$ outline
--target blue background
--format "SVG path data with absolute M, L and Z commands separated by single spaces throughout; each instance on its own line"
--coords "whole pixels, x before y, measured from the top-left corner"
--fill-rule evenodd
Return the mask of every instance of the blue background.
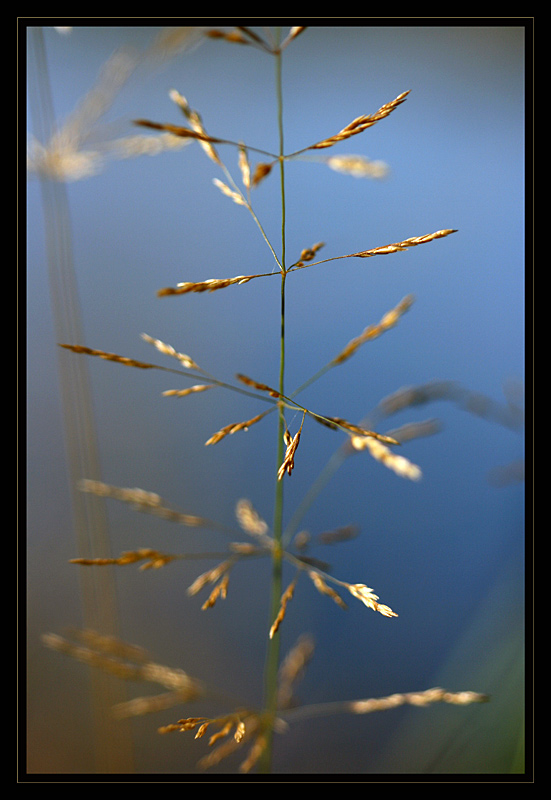
M 360 180 L 331 171 L 325 164 L 296 161 L 286 167 L 288 262 L 319 240 L 326 243 L 319 257 L 328 258 L 450 228 L 459 229 L 452 236 L 393 255 L 331 262 L 298 272 L 287 280 L 287 388 L 295 388 L 410 292 L 417 300 L 398 325 L 307 389 L 302 402 L 317 411 L 359 423 L 383 397 L 405 386 L 446 379 L 506 405 L 505 386 L 524 386 L 525 31 L 522 25 L 398 25 L 312 26 L 290 45 L 283 57 L 285 151 L 292 152 L 336 133 L 354 118 L 374 111 L 408 89 L 408 99 L 383 122 L 320 155 L 356 153 L 387 162 L 391 172 L 385 181 Z M 363 453 L 345 462 L 302 521 L 312 534 L 354 523 L 362 534 L 350 543 L 312 550 L 341 580 L 368 584 L 400 617 L 388 620 L 347 597 L 347 613 L 318 593 L 306 578 L 300 582 L 281 628 L 283 653 L 307 630 L 316 638 L 316 654 L 298 691 L 303 704 L 381 696 L 439 686 L 490 693 L 493 702 L 483 706 L 401 709 L 363 717 L 337 716 L 299 722 L 277 740 L 274 770 L 291 773 L 498 773 L 510 771 L 522 742 L 524 625 L 524 487 L 522 483 L 496 488 L 487 478 L 493 468 L 524 457 L 522 430 L 511 430 L 444 401 L 403 411 L 385 429 L 435 416 L 443 425 L 439 435 L 405 444 L 401 452 L 423 469 L 422 482 L 406 482 Z M 274 386 L 278 375 L 279 281 L 275 275 L 211 294 L 156 298 L 162 286 L 273 270 L 273 258 L 247 211 L 222 195 L 211 181 L 222 174 L 195 143 L 178 152 L 109 163 L 99 175 L 67 185 L 73 249 L 85 345 L 173 367 L 139 336 L 143 332 L 173 345 L 223 381 L 241 372 Z M 33 772 L 92 772 L 86 668 L 41 647 L 40 634 L 81 624 L 79 568 L 67 563 L 75 554 L 58 377 L 58 361 L 47 272 L 43 211 L 38 180 L 29 180 L 27 247 L 29 770 Z M 171 376 L 88 359 L 104 482 L 154 491 L 182 510 L 233 525 L 235 500 L 247 496 L 268 523 L 272 517 L 275 470 L 275 416 L 206 449 L 203 442 L 224 425 L 254 417 L 265 405 L 220 389 L 183 399 L 165 398 L 160 392 L 189 385 Z M 228 599 L 203 613 L 201 597 L 187 598 L 186 587 L 214 561 L 176 564 L 143 573 L 132 566 L 116 570 L 121 637 L 148 649 L 154 661 L 181 668 L 247 703 L 260 703 L 269 596 L 269 562 L 239 564 L 231 576 Z M 255 48 L 208 40 L 163 64 L 141 66 L 92 134 L 109 138 L 136 132 L 134 118 L 182 124 L 184 119 L 167 94 L 174 87 L 200 112 L 208 133 L 276 152 L 278 146 L 273 59 Z M 76 27 L 68 37 L 43 29 L 55 115 L 62 122 L 92 86 L 104 61 L 123 43 L 144 49 L 160 29 L 152 27 Z M 176 527 L 110 501 L 107 505 L 113 553 L 144 546 L 175 552 L 222 550 L 227 540 L 219 534 Z M 156 728 L 184 716 L 207 714 L 200 703 L 132 722 L 137 773 L 192 772 L 207 745 L 188 736 L 159 737 Z M 306 420 L 292 476 L 285 479 L 286 521 L 343 437 Z M 276 171 L 253 193 L 254 209 L 278 253 L 281 221 Z M 220 155 L 238 180 L 235 150 L 221 146 Z M 301 417 L 290 415 L 287 422 L 295 433 Z M 128 696 L 151 691 L 140 684 Z M 234 771 L 235 759 L 217 769 Z

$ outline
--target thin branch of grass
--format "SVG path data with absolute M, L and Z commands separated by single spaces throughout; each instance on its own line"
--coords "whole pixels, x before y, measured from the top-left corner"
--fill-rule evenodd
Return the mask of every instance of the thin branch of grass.
M 437 702 L 441 702 L 456 705 L 468 705 L 474 703 L 485 703 L 490 701 L 489 695 L 470 691 L 453 692 L 437 687 L 422 691 L 406 693 L 398 693 L 384 697 L 360 700 L 329 702 L 302 706 L 281 711 L 285 718 L 291 722 L 314 717 L 327 716 L 338 714 L 363 714 L 387 710 L 405 705 L 412 705 L 418 707 L 426 707 Z
M 264 395 L 248 391 L 239 386 L 230 384 L 214 378 L 203 370 L 199 374 L 185 370 L 180 370 L 147 362 L 138 361 L 134 359 L 97 349 L 94 349 L 79 345 L 65 344 L 59 344 L 59 346 L 78 354 L 83 354 L 122 364 L 122 365 L 142 369 L 154 369 L 202 381 L 206 380 L 218 387 L 225 388 L 243 395 L 271 403 L 275 405 L 275 401 Z
M 137 511 L 154 515 L 168 521 L 174 522 L 189 527 L 201 527 L 235 532 L 209 519 L 184 513 L 169 507 L 158 494 L 137 488 L 120 488 L 98 481 L 84 479 L 79 482 L 78 487 L 81 491 L 91 493 L 98 496 L 112 498 L 129 504 Z
M 42 638 L 43 643 L 49 648 L 65 654 L 124 680 L 149 682 L 159 684 L 166 688 L 180 693 L 180 701 L 198 699 L 204 692 L 204 687 L 202 683 L 182 670 L 170 668 L 144 659 L 143 651 L 139 654 L 137 664 L 133 646 L 124 647 L 122 642 L 118 651 L 114 651 L 112 647 L 106 651 L 100 638 L 95 639 L 89 637 L 86 645 L 75 643 L 61 636 L 54 634 L 45 634 Z
M 457 229 L 442 229 L 431 234 L 407 239 L 400 242 L 340 256 L 336 256 L 322 260 L 314 261 L 301 259 L 286 270 L 287 274 L 310 267 L 338 260 L 356 257 L 366 258 L 378 255 L 385 255 L 406 250 L 413 247 L 447 236 L 457 231 Z M 158 296 L 164 296 L 184 294 L 195 292 L 210 292 L 225 288 L 231 285 L 247 283 L 253 279 L 272 276 L 276 273 L 260 273 L 249 275 L 241 275 L 227 279 L 213 279 L 197 282 L 181 282 L 175 288 L 168 287 L 158 290 Z
M 410 90 L 400 94 L 393 100 L 383 105 L 378 111 L 371 115 L 363 115 L 356 118 L 335 135 L 327 138 L 315 144 L 295 152 L 286 157 L 291 158 L 309 150 L 321 149 L 325 149 L 362 132 L 386 117 L 401 104 L 405 101 Z
M 349 254 L 334 257 L 305 264 L 301 264 L 293 265 L 288 272 L 293 272 L 299 269 L 303 269 L 308 267 L 342 259 L 357 257 L 362 258 L 372 257 L 378 255 L 385 255 L 407 250 L 412 247 L 445 237 L 453 233 L 457 232 L 457 229 L 444 229 L 422 236 L 409 238 L 396 243 L 391 244 Z

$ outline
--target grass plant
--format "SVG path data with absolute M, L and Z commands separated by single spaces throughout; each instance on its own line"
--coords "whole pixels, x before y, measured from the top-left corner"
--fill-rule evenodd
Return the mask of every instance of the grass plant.
M 336 714 L 362 715 L 404 706 L 429 707 L 439 703 L 463 706 L 488 702 L 484 688 L 472 686 L 468 673 L 463 687 L 410 689 L 387 696 L 301 705 L 295 701 L 295 690 L 314 654 L 314 640 L 306 632 L 287 653 L 281 651 L 281 630 L 305 583 L 318 590 L 321 603 L 331 602 L 344 611 L 353 602 L 384 617 L 390 627 L 401 613 L 378 580 L 377 564 L 371 564 L 362 581 L 336 571 L 326 562 L 309 554 L 310 538 L 302 529 L 304 516 L 342 464 L 353 455 L 373 459 L 381 469 L 390 470 L 398 480 L 419 482 L 423 470 L 408 454 L 408 442 L 436 433 L 439 424 L 432 419 L 391 429 L 385 420 L 402 410 L 443 399 L 516 430 L 523 424 L 515 409 L 496 406 L 453 382 L 434 382 L 404 389 L 382 400 L 370 417 L 351 421 L 301 398 L 312 385 L 358 355 L 360 350 L 402 324 L 402 317 L 413 308 L 415 297 L 409 294 L 327 355 L 324 366 L 305 376 L 300 386 L 289 385 L 288 366 L 295 356 L 287 341 L 288 301 L 296 274 L 309 270 L 314 281 L 317 268 L 347 259 L 359 268 L 417 247 L 441 248 L 444 259 L 447 238 L 458 232 L 452 226 L 404 238 L 400 232 L 392 242 L 365 241 L 365 249 L 322 258 L 324 242 L 305 243 L 302 252 L 288 254 L 287 172 L 303 159 L 313 158 L 344 175 L 380 177 L 386 165 L 356 155 L 325 155 L 330 148 L 360 136 L 376 125 L 381 126 L 414 96 L 405 89 L 370 113 L 362 113 L 328 136 L 288 153 L 285 145 L 283 61 L 288 48 L 300 47 L 300 37 L 308 35 L 304 26 L 262 31 L 239 25 L 231 30 L 208 28 L 192 32 L 225 47 L 246 47 L 273 61 L 278 149 L 272 153 L 256 143 L 226 138 L 224 131 L 208 133 L 205 121 L 178 89 L 169 92 L 176 116 L 172 122 L 141 117 L 135 120 L 137 135 L 112 144 L 110 151 L 132 153 L 172 150 L 177 160 L 183 147 L 194 146 L 212 165 L 214 185 L 226 198 L 249 214 L 266 249 L 267 265 L 243 274 L 193 280 L 191 265 L 168 286 L 159 286 L 157 303 L 186 303 L 190 294 L 225 293 L 230 304 L 233 292 L 261 280 L 279 294 L 279 364 L 277 373 L 268 377 L 236 373 L 233 382 L 215 375 L 174 344 L 158 339 L 152 330 L 141 337 L 161 357 L 150 361 L 110 352 L 75 341 L 58 342 L 66 359 L 98 358 L 132 370 L 160 371 L 176 383 L 162 392 L 169 402 L 190 403 L 193 396 L 225 391 L 257 405 L 256 413 L 208 430 L 204 443 L 209 448 L 260 425 L 273 425 L 273 502 L 272 519 L 266 520 L 255 510 L 254 498 L 236 498 L 234 527 L 218 521 L 214 505 L 210 519 L 181 510 L 152 490 L 113 486 L 89 474 L 79 477 L 78 492 L 124 503 L 135 511 L 157 517 L 175 525 L 218 532 L 224 543 L 219 552 L 167 552 L 152 545 L 112 554 L 84 554 L 70 559 L 75 568 L 89 570 L 111 567 L 157 571 L 195 560 L 215 561 L 187 587 L 188 602 L 199 602 L 206 614 L 229 598 L 232 578 L 242 564 L 267 559 L 271 565 L 269 615 L 263 630 L 250 630 L 249 635 L 265 640 L 264 694 L 254 704 L 230 706 L 218 717 L 201 716 L 201 703 L 211 692 L 201 678 L 155 663 L 139 646 L 127 644 L 119 635 L 86 629 L 73 631 L 71 635 L 44 634 L 44 645 L 124 681 L 139 681 L 162 686 L 162 693 L 117 702 L 113 714 L 120 720 L 175 708 L 174 721 L 158 727 L 159 734 L 185 733 L 181 747 L 190 747 L 187 737 L 207 740 L 206 754 L 197 757 L 202 769 L 222 765 L 237 752 L 240 773 L 271 773 L 276 737 L 296 722 Z M 31 150 L 31 168 L 52 180 L 78 179 L 94 172 L 94 156 L 66 143 L 60 133 L 48 147 Z M 322 428 L 335 432 L 335 455 L 317 475 L 311 475 L 311 488 L 295 507 L 285 505 L 287 485 L 301 469 L 301 453 Z M 269 181 L 279 184 L 280 241 L 268 234 L 256 209 L 255 193 Z M 327 546 L 355 539 L 359 530 L 344 519 L 342 526 L 318 536 L 318 543 Z M 182 714 L 177 708 L 193 703 L 198 715 Z

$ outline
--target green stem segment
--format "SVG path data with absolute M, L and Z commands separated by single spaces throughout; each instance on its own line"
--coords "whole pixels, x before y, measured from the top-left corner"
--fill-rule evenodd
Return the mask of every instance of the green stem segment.
M 284 396 L 285 338 L 285 288 L 287 271 L 285 265 L 285 215 L 284 150 L 282 108 L 281 54 L 277 51 L 275 56 L 276 68 L 276 85 L 278 114 L 280 183 L 281 193 L 281 300 L 280 355 L 279 393 Z M 278 630 L 268 641 L 266 658 L 264 710 L 267 718 L 266 738 L 267 742 L 259 767 L 260 772 L 269 773 L 271 769 L 272 755 L 273 724 L 277 710 L 278 675 L 280 642 Z M 270 619 L 270 628 L 278 612 L 282 593 L 282 541 L 283 519 L 283 480 L 276 480 L 273 532 L 274 542 L 272 560 L 272 573 Z M 285 424 L 283 408 L 280 406 L 278 427 L 277 456 L 277 467 L 281 466 L 284 456 L 284 438 Z

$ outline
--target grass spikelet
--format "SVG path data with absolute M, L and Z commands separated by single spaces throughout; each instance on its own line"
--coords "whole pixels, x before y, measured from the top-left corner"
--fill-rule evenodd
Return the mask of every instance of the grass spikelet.
M 159 352 L 177 359 L 184 367 L 194 369 L 200 369 L 196 362 L 187 355 L 176 351 L 174 347 L 148 335 L 142 332 L 141 337 L 145 341 L 153 345 Z
M 300 427 L 295 436 L 291 438 L 288 430 L 285 431 L 285 440 L 287 447 L 283 461 L 278 471 L 278 480 L 281 480 L 286 472 L 291 475 L 294 465 L 294 458 L 300 439 L 302 428 L 304 421 L 305 415 L 303 415 L 303 419 Z
M 378 433 L 350 423 L 344 419 L 337 417 L 315 415 L 311 415 L 320 423 L 331 429 L 336 430 L 340 428 L 344 429 L 356 437 L 366 437 L 392 445 L 398 445 L 401 443 L 396 439 L 387 435 Z
M 251 502 L 246 499 L 240 499 L 236 505 L 236 517 L 242 529 L 246 532 L 254 536 L 265 536 L 268 532 L 268 525 L 260 516 L 254 508 Z
M 158 123 L 148 120 L 142 119 L 134 120 L 134 124 L 156 130 L 166 131 L 178 137 L 195 139 L 204 144 L 223 144 L 224 140 L 209 136 L 205 133 L 181 126 L 164 123 Z
M 201 118 L 198 112 L 191 109 L 185 97 L 175 90 L 171 90 L 169 94 L 170 98 L 175 102 L 182 111 L 190 123 L 193 130 L 202 136 L 207 137 Z M 200 139 L 199 143 L 209 158 L 217 165 L 222 166 L 222 162 L 211 142 L 206 139 Z
M 347 606 L 338 593 L 333 588 L 329 586 L 321 575 L 315 570 L 308 571 L 308 575 L 316 588 L 321 594 L 331 597 L 338 606 L 344 610 L 346 610 Z
M 240 764 L 239 769 L 241 773 L 246 774 L 250 772 L 260 759 L 266 748 L 267 744 L 267 737 L 262 733 L 256 737 L 254 742 L 249 751 L 247 758 Z
M 353 436 L 351 440 L 353 448 L 360 451 L 367 448 L 372 456 L 400 476 L 415 481 L 421 480 L 422 472 L 420 468 L 404 457 L 395 454 L 383 444 L 375 439 L 362 436 Z
M 239 205 L 248 206 L 248 204 L 243 195 L 238 192 L 233 190 L 220 180 L 214 177 L 213 181 L 214 185 L 216 185 L 224 195 L 228 196 L 234 202 Z
M 278 391 L 267 385 L 256 381 L 252 379 L 245 375 L 239 373 L 235 375 L 237 379 L 244 384 L 265 392 L 269 393 L 273 397 L 279 398 L 282 396 Z
M 262 419 L 269 411 L 268 410 L 248 420 L 238 423 L 233 423 L 226 426 L 214 434 L 205 442 L 205 446 L 213 445 L 217 443 L 228 435 L 231 435 L 236 432 L 242 430 L 247 431 L 249 427 Z
M 243 184 L 248 191 L 251 187 L 251 170 L 246 148 L 244 144 L 240 143 L 238 157 L 238 165 L 241 173 Z
M 379 406 L 380 410 L 387 416 L 391 415 L 407 407 L 419 405 L 438 400 L 445 399 L 455 401 L 460 400 L 465 396 L 465 391 L 456 383 L 452 381 L 435 381 L 419 386 L 406 386 L 387 396 L 380 401 Z
M 418 237 L 412 237 L 400 242 L 351 254 L 350 257 L 358 257 L 365 258 L 377 255 L 389 254 L 400 251 L 441 238 L 445 237 L 458 231 L 455 229 L 442 229 L 434 233 Z
M 332 156 L 326 159 L 326 163 L 332 170 L 358 178 L 381 179 L 386 178 L 389 172 L 389 168 L 387 164 L 381 161 L 374 161 L 359 155 L 342 155 L 338 156 Z
M 294 265 L 294 267 L 299 268 L 305 265 L 305 262 L 309 262 L 313 260 L 316 254 L 325 244 L 324 242 L 318 242 L 311 247 L 303 249 L 300 255 L 300 259 Z
M 353 701 L 347 705 L 351 713 L 362 714 L 389 709 L 406 704 L 422 707 L 438 702 L 442 702 L 459 705 L 466 705 L 472 703 L 481 703 L 488 702 L 489 698 L 487 695 L 470 691 L 452 692 L 437 687 L 418 692 L 398 693 L 384 697 Z
M 298 36 L 305 30 L 307 26 L 292 26 L 289 33 L 281 45 L 280 50 L 282 50 L 292 41 Z
M 395 326 L 402 315 L 407 312 L 412 305 L 415 299 L 413 295 L 406 295 L 395 308 L 385 314 L 378 324 L 369 326 L 365 329 L 361 335 L 351 340 L 343 350 L 334 358 L 332 363 L 336 365 L 342 363 L 352 356 L 361 345 L 368 341 L 376 338 L 389 329 Z
M 208 519 L 193 515 L 186 514 L 166 506 L 158 494 L 137 488 L 130 489 L 115 487 L 101 482 L 84 479 L 79 482 L 79 489 L 102 497 L 108 497 L 131 504 L 136 511 L 152 514 L 166 520 L 175 522 L 190 527 L 218 527 L 215 523 Z
M 264 733 L 264 724 L 256 712 L 241 709 L 233 713 L 216 718 L 192 717 L 181 719 L 177 722 L 157 729 L 160 734 L 175 732 L 183 732 L 196 730 L 195 739 L 203 738 L 208 729 L 215 727 L 219 729 L 209 737 L 208 747 L 214 747 L 213 751 L 199 761 L 199 765 L 203 770 L 218 764 L 233 753 L 247 741 L 254 737 L 252 746 L 246 759 L 240 766 L 240 772 L 248 772 L 258 760 L 266 745 L 266 741 Z
M 160 497 L 157 493 L 151 492 L 136 488 L 128 489 L 116 487 L 97 481 L 86 479 L 82 479 L 79 484 L 79 490 L 103 497 L 111 497 L 131 504 L 138 509 L 146 508 L 156 508 L 160 507 L 162 502 Z
M 154 369 L 158 368 L 156 365 L 135 360 L 127 357 L 123 357 L 119 355 L 101 350 L 88 348 L 83 346 L 66 344 L 60 344 L 59 346 L 74 352 L 99 357 L 105 360 L 111 361 L 122 364 L 126 366 L 144 369 Z
M 278 708 L 282 709 L 289 708 L 295 705 L 293 698 L 293 690 L 296 684 L 303 676 L 307 666 L 313 656 L 314 650 L 314 640 L 312 636 L 307 634 L 302 634 L 282 662 L 279 671 Z
M 293 597 L 297 582 L 298 576 L 288 585 L 281 598 L 279 610 L 269 632 L 269 637 L 271 640 L 279 628 L 285 616 L 287 606 L 289 602 Z
M 183 669 L 176 669 L 145 660 L 143 650 L 111 637 L 110 647 L 107 651 L 100 637 L 96 639 L 87 632 L 86 645 L 78 644 L 58 635 L 48 634 L 41 638 L 46 646 L 126 681 L 142 681 L 156 684 L 178 694 L 173 704 L 196 699 L 204 693 L 204 688 L 201 682 L 190 676 Z M 119 647 L 113 646 L 118 642 Z M 80 638 L 78 631 L 76 635 Z
M 146 563 L 142 564 L 140 569 L 159 568 L 164 566 L 177 558 L 176 556 L 165 554 L 153 549 L 145 548 L 141 548 L 135 551 L 127 551 L 115 558 L 80 558 L 70 559 L 69 563 L 87 566 L 97 566 L 112 565 L 123 566 L 141 561 L 146 560 Z
M 337 134 L 308 147 L 307 150 L 328 148 L 339 142 L 349 138 L 362 132 L 390 114 L 396 108 L 405 101 L 409 91 L 402 93 L 392 101 L 382 106 L 378 111 L 371 115 L 366 115 L 358 117 L 346 126 Z
M 389 435 L 399 440 L 402 444 L 415 439 L 430 436 L 438 433 L 441 429 L 441 425 L 439 421 L 435 419 L 431 419 L 423 421 L 408 423 L 396 429 L 389 431 Z
M 351 594 L 362 602 L 368 607 L 388 617 L 397 617 L 398 615 L 387 606 L 377 603 L 378 596 L 374 594 L 370 588 L 362 584 L 348 584 L 347 587 Z
M 229 581 L 229 575 L 225 574 L 219 582 L 214 588 L 209 596 L 202 606 L 202 611 L 214 606 L 218 598 L 226 599 L 227 595 L 227 589 Z
M 253 188 L 256 188 L 270 173 L 273 167 L 273 163 L 267 163 L 261 162 L 256 165 L 253 175 L 251 183 Z
M 257 277 L 261 277 L 258 275 L 253 275 L 245 276 L 241 275 L 228 279 L 211 279 L 199 282 L 184 282 L 180 283 L 175 287 L 166 287 L 156 291 L 159 297 L 192 293 L 211 292 L 219 290 L 235 284 L 244 284 Z
M 167 390 L 163 392 L 163 396 L 172 396 L 183 397 L 195 393 L 199 393 L 207 390 L 211 388 L 214 388 L 214 384 L 200 384 L 192 386 L 186 389 L 178 390 Z
M 323 544 L 334 544 L 349 540 L 357 537 L 359 532 L 358 526 L 353 525 L 349 525 L 334 530 L 321 533 L 318 537 L 318 541 Z
M 231 569 L 235 562 L 235 556 L 222 562 L 215 567 L 199 575 L 192 584 L 188 587 L 187 592 L 188 595 L 192 596 L 196 594 L 209 583 L 215 583 L 218 581 Z M 204 607 L 208 607 L 205 603 Z
M 223 31 L 219 29 L 211 29 L 205 32 L 205 36 L 209 38 L 223 40 L 232 43 L 244 45 L 251 45 L 251 40 L 242 34 L 239 30 L 235 30 L 228 32 Z

